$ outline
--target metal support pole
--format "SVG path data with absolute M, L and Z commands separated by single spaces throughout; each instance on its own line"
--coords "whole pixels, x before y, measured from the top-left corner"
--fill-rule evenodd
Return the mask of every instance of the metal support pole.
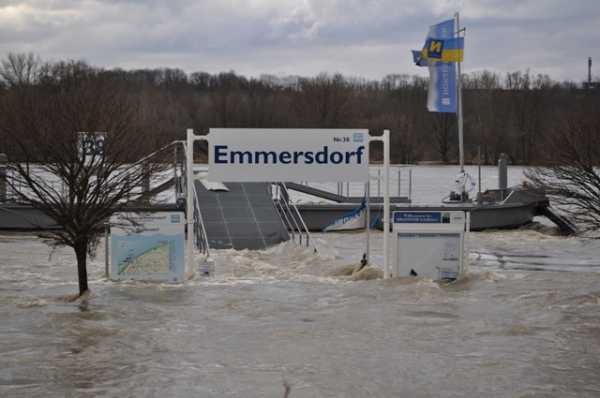
M 178 195 L 178 187 L 179 181 L 177 172 L 178 168 L 178 148 L 179 144 L 173 146 L 173 179 L 174 183 L 175 199 L 177 203 Z
M 457 117 L 458 123 L 459 145 L 460 173 L 464 173 L 464 154 L 463 131 L 462 99 L 461 66 L 461 62 L 457 62 Z M 459 15 L 458 11 L 455 15 L 455 34 L 457 37 L 461 34 L 461 30 L 459 20 Z
M 186 253 L 186 272 L 191 272 L 193 261 L 193 244 L 195 236 L 194 237 L 193 202 L 193 157 L 194 135 L 193 129 L 187 129 L 186 144 L 186 222 L 187 230 Z
M 481 157 L 481 146 L 478 146 L 478 203 L 481 203 Z
M 377 174 L 377 197 L 381 197 L 381 169 L 382 168 L 378 167 Z
M 7 192 L 7 169 L 6 165 L 8 161 L 7 155 L 3 153 L 0 153 L 0 202 L 4 202 L 8 199 Z
M 110 224 L 107 222 L 108 223 L 104 223 L 105 229 L 105 275 L 106 279 L 109 279 L 109 257 L 110 253 L 109 248 L 109 240 Z
M 412 205 L 412 169 L 409 169 L 409 181 L 408 196 L 411 203 Z
M 398 180 L 398 185 L 397 194 L 399 198 L 401 195 L 401 169 L 399 166 L 397 170 Z
M 389 249 L 390 227 L 390 208 L 389 185 L 390 147 L 389 149 L 390 139 L 390 130 L 384 130 L 383 135 L 384 166 L 384 190 L 383 223 L 384 233 L 383 237 L 384 273 L 384 278 L 388 278 L 391 276 L 390 269 L 389 255 L 388 251 Z
M 370 181 L 365 182 L 365 194 L 366 216 L 366 226 L 365 224 L 366 232 L 366 240 L 365 255 L 366 265 L 370 264 L 370 206 Z

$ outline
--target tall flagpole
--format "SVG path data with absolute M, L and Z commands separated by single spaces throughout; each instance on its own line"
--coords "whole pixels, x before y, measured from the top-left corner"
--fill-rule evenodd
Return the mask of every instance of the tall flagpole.
M 463 131 L 463 125 L 462 102 L 462 87 L 461 62 L 457 62 L 457 114 L 459 141 L 460 172 L 464 174 L 464 154 Z M 459 19 L 459 14 L 457 11 L 455 14 L 455 33 L 457 38 L 461 35 L 461 31 Z M 464 194 L 464 185 L 463 190 L 462 194 Z

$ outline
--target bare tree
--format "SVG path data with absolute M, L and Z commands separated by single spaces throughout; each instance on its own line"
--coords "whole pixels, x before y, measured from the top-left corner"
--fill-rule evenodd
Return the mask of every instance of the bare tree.
M 451 142 L 453 136 L 453 132 L 455 128 L 455 118 L 452 114 L 444 113 L 440 113 L 436 114 L 433 114 L 431 118 L 432 122 L 433 135 L 435 148 L 437 151 L 442 162 L 447 163 L 450 161 L 449 157 Z
M 73 248 L 76 256 L 80 296 L 88 290 L 87 275 L 87 256 L 93 253 L 104 223 L 112 213 L 141 196 L 139 188 L 149 173 L 157 173 L 163 166 L 158 160 L 137 162 L 148 149 L 144 135 L 136 126 L 136 102 L 129 97 L 118 82 L 81 62 L 51 64 L 38 84 L 30 87 L 14 87 L 0 98 L 0 133 L 2 138 L 13 143 L 19 152 L 12 154 L 8 167 L 8 183 L 21 201 L 39 209 L 55 221 L 62 228 L 41 234 L 53 245 L 65 245 Z M 85 153 L 77 135 L 78 131 L 106 131 L 104 150 Z
M 568 216 L 576 223 L 582 232 L 600 231 L 600 172 L 598 168 L 600 161 L 600 112 L 598 104 L 599 97 L 598 93 L 590 92 L 585 95 L 583 99 L 576 104 L 565 103 L 557 109 L 558 114 L 554 122 L 555 126 L 553 135 L 547 144 L 552 155 L 548 160 L 548 166 L 530 169 L 527 173 L 528 177 L 539 187 L 545 190 Z
M 21 85 L 34 83 L 37 78 L 41 62 L 39 58 L 32 53 L 25 54 L 21 53 L 9 53 L 5 59 L 0 62 L 0 82 L 9 87 L 17 86 Z

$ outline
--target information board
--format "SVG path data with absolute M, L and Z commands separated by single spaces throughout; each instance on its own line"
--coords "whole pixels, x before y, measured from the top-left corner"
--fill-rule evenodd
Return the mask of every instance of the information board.
M 466 217 L 464 211 L 399 211 L 393 213 L 393 260 L 395 276 L 416 276 L 430 278 L 434 280 L 445 280 L 458 278 L 463 268 L 464 235 L 466 224 Z
M 185 269 L 184 260 L 185 219 L 182 212 L 150 212 L 146 213 L 117 213 L 111 219 L 110 257 L 111 261 L 110 273 L 111 279 L 120 280 L 130 279 L 175 282 L 181 282 L 184 278 Z
M 427 277 L 435 280 L 452 279 L 457 279 L 460 268 L 461 249 L 460 245 L 461 241 L 461 235 L 457 233 L 422 233 L 397 233 L 397 251 L 396 256 L 398 263 L 398 270 L 399 276 L 418 276 Z

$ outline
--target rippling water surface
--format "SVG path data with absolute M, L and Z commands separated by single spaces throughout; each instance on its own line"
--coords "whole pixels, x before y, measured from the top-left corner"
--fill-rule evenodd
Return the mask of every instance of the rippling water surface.
M 211 278 L 197 278 L 178 286 L 138 283 L 114 283 L 103 280 L 104 259 L 101 255 L 90 264 L 91 296 L 84 301 L 70 302 L 65 297 L 77 291 L 74 255 L 67 249 L 52 251 L 33 235 L 0 234 L 0 397 L 160 396 L 164 397 L 283 397 L 287 388 L 291 397 L 600 397 L 600 241 L 555 236 L 551 227 L 539 225 L 519 230 L 471 233 L 468 240 L 469 272 L 455 284 L 441 285 L 422 279 L 355 281 L 331 275 L 337 268 L 358 262 L 364 242 L 363 234 L 318 234 L 314 237 L 319 253 L 286 244 L 261 252 L 217 251 L 217 274 Z M 381 264 L 381 233 L 373 233 L 374 263 Z

